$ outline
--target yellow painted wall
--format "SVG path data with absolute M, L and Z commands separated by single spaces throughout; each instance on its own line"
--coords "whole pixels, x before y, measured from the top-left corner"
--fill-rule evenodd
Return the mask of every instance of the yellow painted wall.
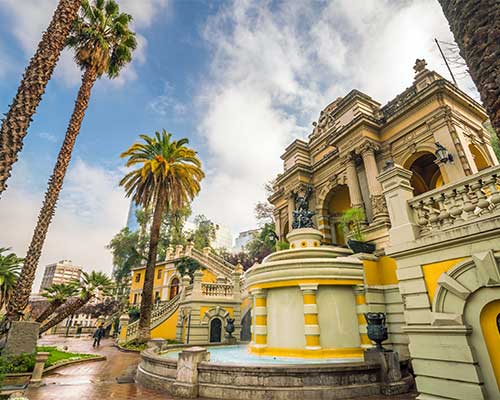
M 500 299 L 492 302 L 486 305 L 481 312 L 480 317 L 480 321 L 483 335 L 497 382 L 498 387 L 500 390 L 500 333 L 496 321 L 497 317 L 500 313 Z
M 422 270 L 430 302 L 432 303 L 434 298 L 435 293 L 437 288 L 437 282 L 440 276 L 445 272 L 449 270 L 453 267 L 459 262 L 463 261 L 465 258 L 456 258 L 458 259 L 453 259 L 430 264 L 426 264 L 422 266 Z
M 215 283 L 216 281 L 217 276 L 213 273 L 207 269 L 203 270 L 202 282 Z
M 397 284 L 398 282 L 396 271 L 397 266 L 395 260 L 387 256 L 383 256 L 376 261 L 363 260 L 363 264 L 365 275 L 365 283 L 368 285 L 384 285 Z
M 175 272 L 175 267 L 171 264 L 163 264 L 155 266 L 154 285 L 153 295 L 154 297 L 155 291 L 159 291 L 161 296 L 161 288 L 164 284 L 164 277 L 166 272 L 169 277 Z M 134 292 L 141 291 L 143 287 L 144 283 L 146 268 L 141 268 L 132 271 L 131 289 L 130 292 L 129 303 L 133 304 Z M 140 278 L 138 282 L 136 280 L 138 274 L 140 274 Z M 158 277 L 159 270 L 161 273 L 160 277 Z
M 179 311 L 177 310 L 174 314 L 161 324 L 152 330 L 151 331 L 151 338 L 159 338 L 175 340 L 176 338 L 176 327 L 178 319 L 178 315 Z

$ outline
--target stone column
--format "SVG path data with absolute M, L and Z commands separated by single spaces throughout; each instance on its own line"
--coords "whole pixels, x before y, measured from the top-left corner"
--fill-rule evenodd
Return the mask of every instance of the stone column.
M 191 256 L 192 252 L 192 250 L 194 247 L 193 241 L 192 243 L 190 240 L 186 246 L 185 251 L 185 255 L 187 256 Z
M 365 169 L 369 192 L 374 222 L 383 222 L 388 220 L 387 208 L 383 194 L 381 185 L 377 179 L 378 174 L 378 169 L 375 156 L 375 151 L 379 148 L 371 142 L 366 142 L 361 147 L 360 151 Z
M 183 246 L 181 245 L 177 245 L 175 248 L 175 258 L 179 258 L 183 256 Z
M 121 342 L 126 342 L 128 324 L 130 319 L 129 314 L 125 313 L 120 316 L 119 321 L 119 341 Z
M 174 248 L 172 246 L 168 246 L 170 247 L 167 247 L 166 252 L 166 260 L 169 260 L 173 258 Z
M 32 377 L 30 381 L 30 385 L 34 386 L 38 386 L 41 384 L 44 367 L 45 363 L 49 356 L 49 352 L 38 352 L 36 355 L 35 362 L 34 371 L 33 369 Z
M 292 229 L 293 220 L 293 212 L 295 209 L 295 203 L 293 198 L 291 194 L 289 194 L 288 197 L 288 215 L 289 233 L 293 228 Z
M 303 294 L 304 308 L 304 320 L 306 347 L 307 350 L 317 350 L 321 349 L 320 340 L 320 329 L 318 315 L 318 308 L 316 299 L 316 295 L 318 288 L 318 284 L 301 284 L 300 288 Z
M 251 291 L 253 298 L 253 306 L 254 330 L 253 334 L 254 338 L 254 347 L 260 348 L 267 347 L 267 291 L 264 289 L 255 289 Z
M 192 293 L 192 299 L 201 299 L 202 295 L 202 279 L 203 275 L 202 271 L 199 269 L 194 272 L 193 286 Z
M 178 357 L 176 379 L 172 386 L 172 390 L 174 395 L 185 398 L 198 398 L 198 363 L 209 360 L 210 355 L 205 348 L 199 347 L 192 347 L 183 350 Z
M 389 233 L 391 247 L 399 244 L 415 240 L 419 235 L 419 228 L 413 219 L 413 213 L 408 205 L 408 201 L 414 197 L 410 180 L 412 172 L 398 165 L 394 165 L 393 167 L 381 173 L 377 179 L 381 183 L 388 208 L 391 226 Z
M 352 207 L 361 207 L 363 203 L 362 195 L 360 190 L 359 181 L 356 169 L 355 156 L 353 153 L 347 155 L 345 162 L 347 182 L 351 204 Z
M 241 302 L 241 289 L 240 285 L 241 275 L 243 273 L 243 269 L 242 264 L 238 263 L 232 274 L 233 292 L 233 300 L 239 303 Z

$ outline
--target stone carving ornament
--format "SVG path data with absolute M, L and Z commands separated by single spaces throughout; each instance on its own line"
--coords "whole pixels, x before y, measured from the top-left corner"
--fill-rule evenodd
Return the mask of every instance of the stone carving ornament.
M 306 228 L 313 228 L 314 226 L 312 219 L 316 212 L 309 210 L 309 201 L 312 194 L 313 190 L 311 186 L 307 186 L 305 190 L 303 195 L 301 195 L 297 192 L 292 191 L 291 195 L 294 200 L 295 205 L 295 209 L 293 212 L 293 220 L 292 227 L 293 229 Z

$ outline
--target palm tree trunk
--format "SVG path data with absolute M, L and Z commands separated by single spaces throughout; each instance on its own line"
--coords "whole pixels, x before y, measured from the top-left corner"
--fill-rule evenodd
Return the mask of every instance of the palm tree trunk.
M 15 291 L 7 306 L 7 315 L 10 320 L 15 320 L 19 319 L 28 303 L 30 294 L 39 260 L 50 223 L 55 213 L 56 204 L 63 185 L 64 178 L 69 164 L 76 139 L 79 133 L 82 121 L 88 106 L 91 90 L 97 78 L 97 73 L 95 68 L 88 68 L 83 75 L 82 80 L 82 84 L 79 90 L 75 104 L 74 110 L 69 123 L 64 141 L 60 150 L 54 170 L 49 182 L 48 189 L 45 195 L 44 201 L 24 263 L 20 276 L 17 282 Z
M 6 182 L 10 175 L 13 164 L 17 161 L 18 155 L 23 146 L 23 140 L 27 133 L 28 128 L 44 93 L 47 84 L 51 77 L 65 43 L 73 22 L 76 17 L 81 4 L 81 0 L 60 0 L 59 4 L 53 15 L 52 20 L 47 30 L 43 35 L 36 52 L 26 69 L 16 95 L 4 120 L 0 129 L 0 196 L 6 188 Z
M 438 0 L 448 21 L 456 42 L 459 47 L 461 56 L 465 59 L 470 74 L 479 92 L 492 124 L 500 139 L 500 29 L 500 6 L 497 0 Z
M 67 303 L 56 316 L 40 327 L 39 334 L 43 333 L 55 326 L 67 318 L 74 314 L 81 308 L 90 301 L 91 297 L 87 296 L 85 297 L 79 297 L 73 301 Z
M 58 300 L 54 300 L 49 303 L 49 304 L 41 314 L 37 317 L 35 321 L 39 323 L 42 323 L 56 311 L 63 303 L 63 301 Z
M 150 324 L 152 308 L 155 270 L 157 254 L 157 250 L 162 217 L 165 206 L 165 200 L 163 190 L 160 188 L 156 201 L 150 233 L 149 253 L 147 263 L 141 301 L 139 325 L 138 330 L 138 341 L 147 341 L 150 337 Z

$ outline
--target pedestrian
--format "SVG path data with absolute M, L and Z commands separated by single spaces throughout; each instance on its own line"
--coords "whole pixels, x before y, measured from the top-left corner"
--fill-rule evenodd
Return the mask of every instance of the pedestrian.
M 99 346 L 100 344 L 101 339 L 104 337 L 105 332 L 101 324 L 96 330 L 93 335 L 94 340 L 93 343 L 93 347 Z

